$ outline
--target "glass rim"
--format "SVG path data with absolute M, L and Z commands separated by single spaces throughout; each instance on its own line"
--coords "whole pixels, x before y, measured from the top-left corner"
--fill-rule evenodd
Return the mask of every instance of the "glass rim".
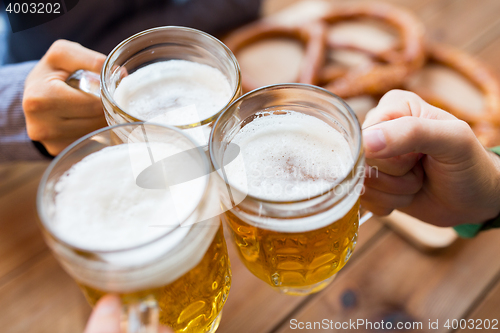
M 336 187 L 344 182 L 348 176 L 354 169 L 358 163 L 362 149 L 361 128 L 357 116 L 348 104 L 339 96 L 321 87 L 309 84 L 299 83 L 278 83 L 264 86 L 246 93 L 235 100 L 226 108 L 223 111 L 214 124 L 208 141 L 210 158 L 214 168 L 220 176 L 219 172 L 220 168 L 219 164 L 215 159 L 213 149 L 214 135 L 218 127 L 221 126 L 221 120 L 225 114 L 230 112 L 235 106 L 238 103 L 242 102 L 243 100 L 265 91 L 277 89 L 302 89 L 319 92 L 334 98 L 343 106 L 354 121 L 355 134 L 358 139 L 355 155 L 353 155 L 353 162 L 348 171 L 343 177 L 339 179 L 327 189 L 316 195 L 305 198 L 294 200 L 271 200 L 265 199 L 246 193 L 246 197 L 259 202 L 270 204 L 292 204 L 305 202 L 319 198 L 335 190 Z M 231 185 L 222 177 L 224 182 L 229 186 Z
M 208 178 L 205 182 L 202 197 L 198 204 L 186 218 L 186 219 L 170 230 L 151 240 L 137 245 L 111 250 L 104 250 L 85 248 L 80 247 L 67 242 L 56 234 L 51 227 L 45 208 L 42 201 L 49 176 L 62 159 L 68 155 L 71 151 L 82 143 L 101 133 L 111 131 L 116 128 L 129 126 L 134 127 L 145 125 L 150 125 L 176 131 L 188 140 L 196 148 L 202 159 L 206 174 L 209 175 L 210 169 L 209 162 L 201 147 L 196 144 L 192 138 L 184 133 L 179 129 L 173 126 L 156 123 L 134 122 L 104 127 L 87 134 L 72 143 L 54 158 L 44 172 L 37 189 L 36 202 L 37 212 L 39 217 L 38 221 L 43 231 L 47 233 L 58 242 L 69 248 L 87 253 L 100 254 L 105 254 L 120 253 L 141 248 L 156 242 L 172 233 L 182 227 L 182 223 L 191 217 L 196 211 L 200 203 L 206 195 L 209 183 Z
M 135 117 L 129 114 L 120 107 L 115 101 L 113 97 L 110 93 L 107 85 L 104 79 L 106 70 L 108 69 L 111 59 L 118 51 L 131 42 L 150 33 L 160 31 L 180 31 L 200 35 L 218 44 L 224 51 L 230 60 L 237 72 L 237 81 L 232 93 L 231 97 L 227 103 L 215 114 L 196 123 L 184 125 L 172 125 L 178 128 L 185 129 L 191 128 L 207 124 L 217 119 L 224 109 L 228 107 L 239 93 L 242 79 L 240 66 L 235 56 L 229 48 L 219 39 L 207 33 L 197 29 L 180 26 L 162 26 L 145 30 L 135 34 L 127 38 L 118 44 L 109 54 L 106 58 L 101 71 L 100 79 L 101 89 L 104 96 L 121 115 L 131 118 L 135 122 L 145 122 L 148 120 L 143 120 Z

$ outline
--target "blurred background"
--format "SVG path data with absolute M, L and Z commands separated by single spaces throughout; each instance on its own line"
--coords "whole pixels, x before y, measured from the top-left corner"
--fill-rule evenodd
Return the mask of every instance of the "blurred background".
M 291 332 L 290 319 L 305 322 L 327 319 L 340 322 L 359 319 L 372 321 L 424 323 L 419 332 L 465 332 L 469 329 L 453 326 L 453 319 L 491 320 L 500 318 L 500 231 L 490 231 L 468 240 L 458 238 L 452 229 L 430 227 L 405 215 L 396 213 L 386 218 L 373 218 L 361 227 L 357 247 L 350 261 L 330 286 L 318 294 L 305 297 L 279 295 L 247 271 L 237 257 L 232 244 L 228 243 L 233 275 L 233 283 L 218 333 Z M 346 99 L 361 120 L 387 90 L 399 87 L 417 92 L 430 102 L 446 109 L 469 122 L 485 145 L 498 145 L 500 133 L 491 115 L 497 112 L 490 103 L 500 96 L 498 81 L 500 74 L 500 0 L 387 0 L 382 2 L 362 2 L 361 8 L 372 13 L 382 11 L 385 19 L 356 15 L 327 26 L 327 40 L 320 70 L 314 74 L 314 83 L 331 89 Z M 82 332 L 91 310 L 76 284 L 60 267 L 46 246 L 38 229 L 35 196 L 39 180 L 49 162 L 11 162 L 0 164 L 0 309 L 1 332 Z M 300 81 L 304 70 L 315 58 L 308 53 L 311 37 L 303 38 L 308 26 L 329 13 L 360 5 L 356 1 L 286 0 L 263 0 L 258 15 L 244 15 L 240 21 L 230 20 L 232 24 L 219 26 L 213 31 L 233 48 L 247 82 L 247 89 L 272 83 Z M 260 27 L 281 27 L 298 32 L 267 35 L 245 41 L 243 32 Z M 7 38 L 8 26 L 0 20 L 0 39 Z M 438 320 L 438 329 L 429 329 L 428 323 Z M 197 20 L 193 25 L 199 27 L 204 25 Z M 73 14 L 78 15 L 78 5 Z

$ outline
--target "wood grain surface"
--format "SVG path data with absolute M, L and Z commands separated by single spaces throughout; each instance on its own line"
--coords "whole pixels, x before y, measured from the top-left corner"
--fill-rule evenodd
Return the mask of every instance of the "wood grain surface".
M 443 327 L 447 319 L 500 319 L 500 231 L 490 231 L 470 240 L 458 240 L 449 247 L 430 255 L 419 251 L 373 218 L 361 227 L 359 244 L 350 261 L 330 286 L 320 293 L 305 297 L 295 297 L 279 294 L 248 272 L 237 257 L 233 247 L 229 244 L 233 276 L 233 283 L 218 333 L 264 333 L 291 332 L 290 320 L 307 321 L 363 319 L 372 321 L 407 322 L 423 322 L 423 330 L 409 330 L 404 332 L 464 332 L 469 330 L 454 330 Z M 44 243 L 37 225 L 36 194 L 38 183 L 46 163 L 0 164 L 0 310 L 0 332 L 42 332 L 53 333 L 82 332 L 86 321 L 91 310 L 74 282 L 60 267 Z M 390 0 L 389 2 L 411 9 L 425 24 L 430 38 L 457 46 L 477 56 L 491 67 L 500 77 L 500 0 Z M 288 0 L 267 0 L 264 9 L 267 15 L 297 1 Z M 428 328 L 428 320 L 439 320 L 439 330 L 433 330 Z

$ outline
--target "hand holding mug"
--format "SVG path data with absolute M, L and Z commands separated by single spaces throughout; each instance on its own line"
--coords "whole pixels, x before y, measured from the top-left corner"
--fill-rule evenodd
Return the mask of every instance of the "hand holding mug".
M 368 113 L 363 128 L 367 128 L 363 134 L 368 166 L 378 167 L 378 173 L 368 169 L 365 184 L 366 191 L 362 197 L 362 205 L 378 215 L 388 215 L 394 208 L 422 220 L 440 226 L 449 226 L 467 223 L 482 223 L 497 216 L 500 211 L 500 157 L 486 150 L 477 139 L 468 124 L 445 111 L 430 105 L 413 93 L 394 90 L 384 96 L 377 107 Z
M 86 48 L 77 43 L 61 40 L 54 42 L 47 52 L 29 74 L 25 82 L 25 87 L 23 99 L 23 108 L 25 115 L 28 135 L 33 140 L 41 142 L 51 155 L 56 155 L 71 143 L 82 136 L 106 125 L 102 105 L 100 99 L 94 96 L 75 89 L 67 85 L 65 81 L 76 69 L 85 69 L 99 73 L 105 60 L 104 55 Z

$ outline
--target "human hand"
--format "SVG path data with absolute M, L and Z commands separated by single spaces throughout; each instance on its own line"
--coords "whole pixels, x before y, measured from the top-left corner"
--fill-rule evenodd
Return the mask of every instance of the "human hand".
M 99 73 L 105 60 L 104 55 L 86 48 L 77 43 L 64 40 L 55 41 L 47 52 L 29 74 L 25 82 L 23 101 L 23 108 L 25 115 L 28 135 L 32 140 L 41 142 L 51 155 L 56 155 L 72 142 L 86 134 L 105 126 L 106 124 L 100 99 L 90 94 L 77 90 L 67 85 L 65 81 L 73 72 L 79 69 L 83 69 Z
M 86 327 L 84 333 L 120 333 L 120 323 L 122 308 L 119 297 L 112 295 L 106 295 L 100 299 L 93 310 Z M 161 326 L 159 328 L 158 333 L 172 333 L 171 329 Z
M 500 212 L 500 157 L 488 151 L 480 144 L 468 124 L 458 119 L 449 113 L 430 105 L 413 93 L 393 89 L 384 96 L 377 107 L 369 112 L 363 126 L 363 135 L 367 164 L 378 169 L 378 177 L 375 170 L 367 167 L 365 183 L 365 192 L 361 198 L 362 205 L 377 215 L 388 215 L 394 208 L 422 220 L 440 226 L 449 226 L 467 223 L 482 223 L 497 216 Z

